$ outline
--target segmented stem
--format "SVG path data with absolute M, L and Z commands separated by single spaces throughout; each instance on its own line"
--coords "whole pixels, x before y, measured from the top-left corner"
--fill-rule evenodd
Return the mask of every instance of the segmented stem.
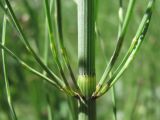
M 95 28 L 95 2 L 97 1 L 93 0 L 78 0 L 78 53 L 79 69 L 78 84 L 81 90 L 83 95 L 86 102 L 86 105 L 82 104 L 84 103 L 79 102 L 79 112 L 78 119 L 81 120 L 96 120 L 96 102 L 94 99 L 90 99 L 93 92 L 94 92 L 96 84 L 95 71 Z

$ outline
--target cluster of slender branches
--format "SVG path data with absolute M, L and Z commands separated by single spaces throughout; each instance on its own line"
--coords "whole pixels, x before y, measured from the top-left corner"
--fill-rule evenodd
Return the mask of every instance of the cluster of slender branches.
M 53 0 L 49 1 L 50 0 L 44 0 L 45 11 L 46 17 L 46 26 L 47 36 L 49 36 L 45 41 L 45 48 L 46 52 L 45 53 L 44 58 L 40 58 L 38 53 L 34 51 L 29 42 L 28 38 L 25 34 L 25 32 L 21 26 L 19 22 L 9 1 L 10 0 L 0 0 L 0 6 L 4 13 L 3 25 L 2 36 L 2 42 L 0 43 L 0 47 L 2 50 L 2 57 L 4 77 L 6 88 L 8 101 L 12 115 L 15 120 L 17 119 L 11 99 L 10 94 L 9 86 L 7 78 L 7 72 L 5 66 L 6 66 L 5 53 L 9 54 L 12 57 L 23 67 L 27 70 L 41 78 L 55 87 L 59 90 L 68 95 L 79 99 L 85 104 L 84 96 L 83 95 L 76 80 L 77 80 L 76 76 L 75 76 L 68 58 L 67 51 L 65 47 L 62 29 L 61 1 L 62 0 L 55 0 L 55 14 L 54 23 L 51 15 L 52 7 Z M 126 33 L 128 32 L 127 28 L 131 17 L 136 0 L 129 0 L 128 7 L 125 16 L 123 9 L 123 4 L 122 0 L 118 0 L 120 1 L 119 6 L 119 27 L 116 47 L 110 60 L 106 67 L 106 68 L 102 76 L 97 85 L 96 89 L 93 93 L 91 97 L 92 99 L 96 99 L 106 93 L 116 82 L 120 78 L 124 72 L 128 67 L 135 57 L 137 52 L 142 44 L 148 28 L 151 18 L 154 4 L 156 0 L 148 0 L 148 5 L 134 37 L 127 52 L 126 53 L 123 59 L 115 71 L 112 71 L 113 67 L 114 67 L 120 53 L 125 37 Z M 20 39 L 26 48 L 26 49 L 32 56 L 35 60 L 41 67 L 43 69 L 43 73 L 37 70 L 29 65 L 17 55 L 8 48 L 5 43 L 6 39 L 6 28 L 8 23 L 11 23 L 17 31 L 19 35 Z M 52 56 L 56 63 L 60 76 L 56 75 L 47 64 L 48 57 L 48 53 L 47 49 L 49 46 L 52 53 Z M 73 85 L 69 84 L 69 82 L 62 66 L 62 61 L 66 67 L 69 73 L 73 83 Z M 95 31 L 98 37 L 100 35 L 98 29 L 95 22 Z M 58 35 L 55 35 L 53 28 L 55 24 L 56 31 Z M 59 60 L 63 57 L 63 61 Z M 56 41 L 58 41 L 58 47 Z

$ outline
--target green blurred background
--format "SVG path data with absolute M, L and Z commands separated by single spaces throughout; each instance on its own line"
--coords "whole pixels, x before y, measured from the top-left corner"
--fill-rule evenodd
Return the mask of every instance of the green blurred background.
M 160 120 L 160 82 L 159 78 L 160 62 L 160 44 L 159 40 L 160 28 L 160 0 L 157 0 L 156 3 L 150 27 L 144 42 L 135 60 L 116 84 L 116 88 L 117 110 L 118 120 Z M 25 70 L 13 59 L 7 55 L 7 72 L 14 106 L 19 120 L 47 120 L 47 115 L 46 98 L 45 93 L 48 92 L 51 99 L 51 104 L 53 111 L 54 120 L 72 120 L 71 113 L 69 110 L 67 96 L 57 90 L 48 84 L 44 85 L 41 79 Z M 105 51 L 105 55 L 101 48 L 100 40 L 96 39 L 96 67 L 97 81 L 99 80 L 103 72 L 108 61 L 112 54 L 116 44 L 116 40 L 118 29 L 118 0 L 99 0 L 98 22 L 98 26 L 101 36 L 104 40 Z M 10 0 L 18 19 L 34 50 L 42 57 L 44 52 L 45 28 L 44 0 Z M 69 56 L 70 62 L 76 76 L 78 72 L 77 65 L 77 13 L 76 4 L 71 0 L 62 0 L 63 27 L 63 31 L 65 43 Z M 7 24 L 7 47 L 13 51 L 30 65 L 40 71 L 42 70 L 26 50 L 15 29 L 11 24 Z M 117 66 L 124 56 L 134 36 L 144 12 L 147 5 L 147 0 L 137 0 L 130 24 L 129 25 L 125 40 L 119 59 L 116 65 Z M 111 120 L 113 119 L 111 90 L 105 95 L 97 100 L 97 110 L 98 120 Z M 0 120 L 12 120 L 9 116 L 9 110 L 7 102 L 3 76 L 2 73 L 2 61 L 0 58 Z M 53 58 L 49 54 L 48 63 L 52 70 L 57 73 L 57 69 Z M 2 9 L 0 10 L 0 37 L 1 39 L 3 15 Z M 126 11 L 128 0 L 124 0 L 124 12 Z

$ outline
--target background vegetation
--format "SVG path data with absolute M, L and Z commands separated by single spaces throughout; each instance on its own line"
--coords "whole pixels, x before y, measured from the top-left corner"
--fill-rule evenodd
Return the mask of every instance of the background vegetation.
M 116 90 L 117 110 L 118 120 L 160 120 L 160 82 L 159 78 L 160 58 L 160 46 L 159 37 L 160 29 L 159 25 L 160 11 L 160 1 L 157 0 L 155 6 L 151 23 L 145 41 L 137 55 L 137 57 L 129 68 L 116 84 Z M 42 80 L 25 70 L 13 59 L 7 55 L 7 70 L 13 103 L 19 120 L 47 120 L 47 112 L 45 92 L 48 92 L 51 99 L 51 103 L 53 111 L 54 120 L 71 120 L 72 118 L 68 103 L 68 97 L 61 93 L 48 84 L 44 87 Z M 115 47 L 118 27 L 118 4 L 117 0 L 99 0 L 98 26 L 101 36 L 104 40 L 105 55 L 101 48 L 100 42 L 96 39 L 96 64 L 97 80 L 101 76 L 110 57 Z M 43 51 L 45 35 L 45 18 L 43 1 L 35 0 L 11 0 L 11 3 L 18 18 L 33 48 L 43 57 Z M 70 62 L 74 69 L 74 73 L 78 74 L 77 63 L 77 15 L 76 4 L 71 0 L 62 0 L 63 27 L 64 39 L 65 45 L 69 54 Z M 7 31 L 6 45 L 20 57 L 33 67 L 41 70 L 27 51 L 21 42 L 14 27 L 10 24 L 8 24 Z M 129 45 L 142 17 L 142 16 L 147 4 L 147 0 L 137 1 L 127 34 L 121 54 L 122 57 L 129 46 Z M 112 120 L 113 116 L 112 109 L 112 101 L 111 92 L 108 93 L 97 101 L 98 120 Z M 2 73 L 2 64 L 0 64 L 0 120 L 10 120 L 8 107 L 4 85 L 4 81 Z M 53 71 L 57 72 L 53 59 L 49 57 L 49 65 Z M 0 9 L 0 39 L 1 35 L 3 17 L 3 13 Z M 124 0 L 124 10 L 126 10 L 128 0 Z M 121 56 L 119 60 L 122 60 Z M 0 63 L 2 63 L 1 58 Z

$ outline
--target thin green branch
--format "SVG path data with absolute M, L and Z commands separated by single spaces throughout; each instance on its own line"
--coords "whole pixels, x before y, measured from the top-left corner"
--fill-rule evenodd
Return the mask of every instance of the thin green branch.
M 7 100 L 9 105 L 10 111 L 11 116 L 13 120 L 17 120 L 17 116 L 15 112 L 11 98 L 11 97 L 10 89 L 7 77 L 6 69 L 5 54 L 3 48 L 2 51 L 2 58 L 3 72 L 5 83 L 5 87 L 7 96 Z M 7 19 L 5 15 L 4 16 L 3 24 L 2 37 L 2 45 L 5 45 L 5 43 L 6 37 L 5 39 L 6 35 L 6 29 Z
M 40 77 L 45 80 L 59 89 L 62 89 L 62 86 L 57 85 L 57 83 L 52 80 L 39 72 L 28 65 L 16 55 L 6 47 L 4 45 L 0 44 L 0 48 L 2 49 L 6 52 L 13 58 L 21 65 L 27 70 L 36 75 Z
M 105 53 L 104 40 L 101 35 L 99 30 L 97 24 L 95 24 L 95 30 L 97 37 L 98 41 L 99 40 L 102 51 L 104 55 L 106 61 L 107 61 L 107 57 Z M 117 114 L 116 101 L 116 97 L 115 88 L 113 85 L 112 90 L 112 97 L 113 111 L 113 116 L 114 120 L 117 120 Z M 120 31 L 120 28 L 119 29 Z M 111 75 L 111 72 L 110 73 Z
M 18 57 L 6 47 L 1 44 L 0 43 L 0 48 L 5 50 L 8 54 L 16 60 L 17 60 L 19 64 L 20 64 L 27 70 L 41 78 L 45 80 L 49 83 L 51 84 L 60 90 L 61 90 L 67 94 L 73 96 L 73 97 L 77 97 L 81 99 L 81 96 L 80 96 L 72 91 L 71 91 L 67 88 L 64 87 L 62 82 L 56 75 L 56 80 L 57 78 L 60 82 L 61 86 L 59 86 L 59 83 L 58 85 L 54 79 L 51 79 L 44 75 L 28 65 L 22 60 Z
M 61 82 L 60 84 L 61 79 L 56 76 L 42 61 L 40 58 L 35 52 L 30 45 L 21 27 L 16 17 L 10 4 L 8 0 L 5 0 L 6 4 L 8 9 L 13 22 L 19 33 L 22 41 L 24 42 L 25 46 L 30 53 L 31 53 L 34 58 L 39 64 L 47 73 L 52 79 L 56 81 L 56 83 L 60 86 L 62 86 Z
M 51 20 L 52 22 L 51 17 L 50 10 L 49 1 L 47 0 L 45 0 L 45 6 L 47 21 L 48 25 L 48 29 L 49 33 L 50 43 L 52 54 L 54 58 L 56 61 L 56 63 L 58 67 L 60 73 L 66 86 L 70 89 L 70 86 L 65 76 L 65 74 L 62 68 L 60 61 L 59 61 L 57 49 L 53 34 L 53 29 L 52 24 Z
M 80 92 L 80 90 L 77 83 L 72 69 L 69 61 L 66 49 L 64 45 L 64 41 L 63 43 L 64 40 L 63 35 L 62 24 L 61 5 L 61 0 L 55 0 L 56 3 L 54 4 L 56 5 L 55 8 L 55 20 L 56 24 L 54 25 L 58 26 L 55 28 L 57 28 L 58 38 L 60 44 L 60 48 L 61 50 L 60 49 L 63 58 L 63 62 L 64 60 L 66 67 L 67 65 L 67 69 L 68 69 L 73 82 L 77 90 Z
M 46 18 L 45 29 L 45 34 L 44 49 L 44 55 L 43 56 L 44 60 L 44 64 L 46 64 L 47 65 L 49 54 L 48 55 L 49 50 L 48 52 L 49 48 L 48 50 L 49 46 L 48 31 L 47 19 Z M 47 110 L 48 120 L 53 120 L 53 116 L 52 113 L 53 115 L 52 111 L 53 113 L 51 105 L 50 96 L 48 92 L 46 90 L 45 94 L 47 103 Z M 52 11 L 53 5 L 53 0 L 51 0 L 50 3 L 50 13 Z M 43 72 L 44 76 L 46 73 L 44 70 Z M 44 87 L 46 87 L 45 81 L 44 83 Z
M 143 41 L 145 36 L 148 29 L 152 14 L 152 10 L 155 2 L 155 0 L 149 0 L 148 6 L 144 15 L 138 29 L 134 38 L 131 43 L 130 47 L 121 63 L 116 70 L 113 75 L 107 83 L 107 85 L 106 83 L 98 94 L 98 96 L 100 96 L 107 92 L 121 76 L 128 67 L 133 60 L 141 45 Z
M 28 51 L 29 51 L 37 62 L 46 72 L 51 78 L 53 80 L 56 82 L 59 87 L 60 85 L 62 89 L 63 87 L 63 91 L 67 94 L 73 96 L 75 96 L 81 99 L 83 99 L 73 91 L 72 90 L 65 87 L 64 88 L 64 84 L 61 79 L 52 72 L 49 67 L 44 64 L 40 58 L 35 52 L 30 45 L 27 38 L 26 37 L 16 17 L 11 6 L 9 1 L 7 0 L 5 0 L 6 5 L 7 9 L 8 10 L 10 15 L 9 18 L 12 22 L 13 24 L 16 28 L 20 35 L 20 37 Z M 8 15 L 7 12 L 4 11 L 5 14 Z
M 119 28 L 118 35 L 119 37 L 122 31 L 123 24 L 124 20 L 123 22 L 124 19 L 123 16 L 124 18 L 123 13 L 123 0 L 119 0 L 119 8 L 118 12 L 119 24 Z M 117 120 L 117 109 L 116 102 L 117 104 L 116 98 L 116 94 L 115 85 L 113 85 L 112 90 L 112 97 L 113 111 L 113 116 L 114 120 Z M 112 76 L 112 72 L 110 70 L 110 78 Z
M 123 10 L 124 12 L 123 7 L 123 0 L 119 0 L 119 8 L 118 12 L 119 24 L 119 28 L 118 35 L 119 37 L 122 32 L 122 29 L 124 21 L 124 17 L 123 13 L 124 15 Z M 131 10 L 131 12 L 132 12 L 132 11 Z
M 61 88 L 63 86 L 56 85 L 54 82 L 55 81 L 53 81 L 40 73 L 26 64 L 26 63 L 19 58 L 7 48 L 1 44 L 0 43 L 0 47 L 3 49 L 15 59 L 25 68 L 31 72 L 44 79 L 48 81 L 52 84 L 58 88 Z M 18 20 L 17 22 L 16 18 L 11 8 L 10 6 L 10 8 L 12 12 L 10 13 L 13 13 L 13 15 L 15 19 L 16 23 L 15 21 L 15 26 L 17 26 L 17 29 L 21 29 L 18 31 L 22 31 L 19 24 L 18 25 Z M 56 76 L 55 74 L 55 78 L 59 80 L 60 82 L 61 80 Z M 24 35 L 25 34 L 22 34 L 24 32 L 20 33 L 20 35 L 21 33 L 24 38 L 25 38 Z M 62 85 L 62 83 L 60 84 Z
M 7 10 L 1 1 L 0 2 L 0 7 L 7 16 L 8 14 Z
M 102 37 L 98 28 L 97 22 L 96 20 L 95 27 L 95 31 L 96 33 L 98 41 L 99 39 L 100 46 L 104 55 L 105 59 L 105 61 L 107 61 L 107 57 L 105 53 L 105 48 L 104 43 L 105 43 L 103 38 Z M 114 85 L 112 88 L 112 92 L 111 90 L 112 94 L 112 98 L 113 112 L 113 116 L 114 120 L 117 120 L 117 114 L 116 99 L 116 93 Z M 120 0 L 119 16 L 119 29 L 118 33 L 119 31 L 118 35 L 119 34 L 122 26 L 123 20 L 123 13 L 122 4 L 122 0 Z M 110 75 L 111 77 L 111 73 L 110 71 Z
M 96 88 L 96 90 L 94 94 L 92 95 L 95 96 L 96 96 L 96 95 L 100 90 L 105 82 L 109 74 L 113 67 L 116 62 L 121 50 L 121 49 L 124 39 L 126 31 L 127 28 L 130 20 L 132 11 L 133 11 L 134 5 L 136 0 L 130 0 L 129 3 L 126 14 L 126 16 L 125 16 L 123 24 L 122 29 L 119 34 L 118 37 L 117 44 L 113 54 L 103 74 Z M 122 16 L 121 14 L 120 17 Z
M 49 50 L 48 52 L 49 48 L 48 50 L 49 46 L 48 33 L 48 28 L 47 19 L 46 17 L 45 26 L 45 36 L 44 40 L 45 38 L 44 47 L 44 52 L 43 56 L 44 60 L 44 64 L 48 65 L 47 64 L 48 58 L 48 54 Z M 55 0 L 51 0 L 50 3 L 50 13 L 52 11 L 53 5 L 53 1 Z

